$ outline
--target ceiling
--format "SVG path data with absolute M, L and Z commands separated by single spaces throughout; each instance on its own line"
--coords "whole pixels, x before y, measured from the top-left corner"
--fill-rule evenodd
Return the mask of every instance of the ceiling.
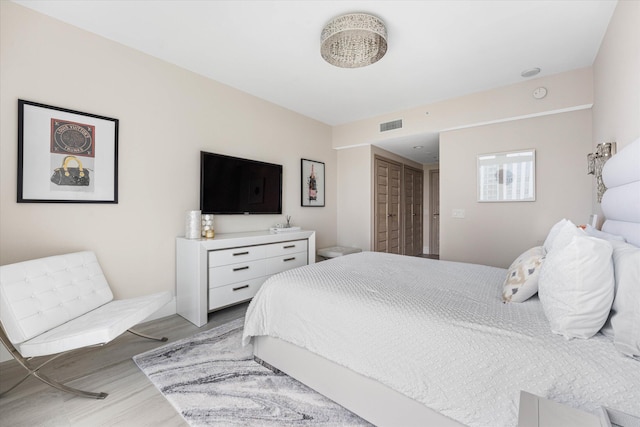
M 332 126 L 369 118 L 523 81 L 521 71 L 534 67 L 542 68 L 539 77 L 592 65 L 616 4 L 614 0 L 546 0 L 368 1 L 271 1 L 144 0 L 112 1 L 14 0 L 19 4 L 164 60 Z M 351 12 L 364 12 L 376 15 L 386 23 L 388 34 L 388 52 L 380 61 L 368 67 L 349 69 L 332 67 L 321 58 L 319 41 L 322 28 L 332 17 Z M 381 143 L 381 147 L 423 163 L 431 163 L 438 150 L 437 134 L 407 137 Z

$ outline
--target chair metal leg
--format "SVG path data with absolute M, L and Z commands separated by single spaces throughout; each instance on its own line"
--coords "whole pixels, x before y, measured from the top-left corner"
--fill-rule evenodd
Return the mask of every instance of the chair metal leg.
M 98 392 L 100 393 L 85 391 L 81 390 L 67 386 L 56 381 L 52 380 L 43 374 L 39 372 L 34 372 L 33 375 L 40 380 L 45 383 L 59 390 L 77 395 L 83 397 L 93 398 L 98 399 L 105 399 L 108 395 L 108 393 L 102 392 Z
M 135 335 L 148 339 L 164 342 L 168 341 L 168 338 L 166 337 L 156 337 L 144 334 L 139 332 L 132 329 L 128 329 L 128 333 L 129 332 Z
M 85 391 L 70 387 L 51 379 L 45 375 L 39 372 L 40 369 L 59 357 L 70 352 L 66 352 L 60 353 L 48 359 L 35 368 L 31 366 L 30 362 L 22 356 L 9 340 L 3 328 L 0 325 L 0 341 L 11 354 L 16 361 L 24 368 L 28 371 L 27 375 L 7 390 L 1 393 L 0 392 L 0 397 L 6 394 L 24 382 L 28 378 L 32 376 L 49 385 L 59 390 L 80 396 L 98 399 L 103 399 L 107 397 L 109 393 L 100 392 L 100 393 Z
M 4 395 L 12 390 L 22 383 L 32 375 L 39 370 L 44 366 L 48 364 L 52 361 L 65 354 L 69 352 L 60 353 L 48 359 L 35 368 L 32 367 L 28 359 L 23 358 L 10 342 L 11 350 L 9 347 L 0 335 L 0 340 L 11 353 L 14 358 L 24 369 L 28 371 L 26 375 L 19 381 L 7 390 L 1 393 L 0 392 L 0 396 Z

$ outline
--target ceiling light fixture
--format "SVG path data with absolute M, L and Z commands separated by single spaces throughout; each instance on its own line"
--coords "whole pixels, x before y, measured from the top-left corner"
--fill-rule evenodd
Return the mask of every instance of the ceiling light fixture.
M 537 68 L 533 68 L 525 70 L 521 73 L 521 76 L 526 78 L 535 76 L 536 75 L 540 73 L 541 69 L 536 67 Z
M 353 13 L 339 16 L 331 20 L 323 29 L 321 35 L 321 55 L 329 64 L 343 68 L 358 68 L 373 64 L 381 59 L 387 51 L 387 34 L 385 25 L 380 19 L 372 15 L 363 13 Z

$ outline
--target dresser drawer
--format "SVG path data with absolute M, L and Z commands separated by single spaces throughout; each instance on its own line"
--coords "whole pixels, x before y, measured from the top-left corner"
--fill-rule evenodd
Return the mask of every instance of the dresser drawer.
M 266 277 L 260 277 L 260 278 L 244 281 L 229 285 L 209 289 L 208 309 L 212 310 L 230 305 L 251 299 L 257 292 L 266 279 Z
M 294 241 L 283 242 L 265 245 L 266 251 L 266 257 L 271 257 L 289 254 L 300 252 L 307 252 L 307 240 L 298 240 Z
M 208 258 L 209 268 L 214 267 L 250 261 L 264 258 L 266 253 L 264 244 L 260 246 L 256 246 L 242 247 L 230 249 L 209 251 Z
M 261 258 L 261 260 L 245 262 L 241 263 L 226 265 L 209 269 L 209 279 L 208 277 L 209 288 L 214 288 L 252 279 L 267 275 L 266 270 L 267 260 Z
M 284 255 L 277 257 L 269 258 L 266 268 L 267 271 L 266 274 L 271 275 L 287 270 L 298 267 L 302 266 L 307 265 L 307 252 L 300 252 L 298 253 Z

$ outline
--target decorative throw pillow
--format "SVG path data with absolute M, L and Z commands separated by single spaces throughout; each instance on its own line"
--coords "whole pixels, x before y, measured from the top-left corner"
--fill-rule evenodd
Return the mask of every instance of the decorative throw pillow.
M 552 332 L 568 338 L 590 338 L 600 330 L 608 318 L 614 295 L 614 276 L 611 243 L 602 239 L 585 236 L 573 236 L 566 246 L 554 246 L 546 256 L 540 272 L 538 293 L 545 314 L 550 323 Z
M 631 357 L 640 357 L 640 248 L 624 242 L 612 241 L 615 278 L 615 295 L 609 319 L 602 330 L 603 334 L 614 337 L 614 346 L 622 353 Z
M 526 251 L 517 258 L 513 262 L 508 269 L 507 276 L 503 285 L 503 292 L 502 297 L 504 302 L 523 302 L 538 292 L 538 278 L 540 270 L 544 257 L 544 250 L 542 246 L 537 246 Z

